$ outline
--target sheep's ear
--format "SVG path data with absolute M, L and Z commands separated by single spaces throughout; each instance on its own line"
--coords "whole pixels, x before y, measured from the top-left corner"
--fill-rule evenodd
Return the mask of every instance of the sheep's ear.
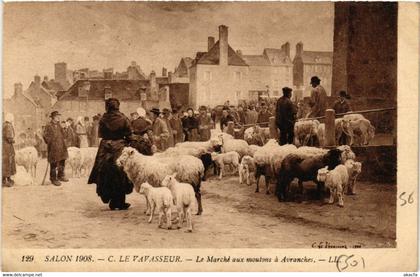
M 130 149 L 128 153 L 130 155 L 134 154 L 134 149 Z

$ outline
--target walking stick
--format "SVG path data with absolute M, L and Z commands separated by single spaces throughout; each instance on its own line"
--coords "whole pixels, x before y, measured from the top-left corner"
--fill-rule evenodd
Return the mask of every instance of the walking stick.
M 45 173 L 42 181 L 41 186 L 43 186 L 45 182 L 46 176 L 49 168 L 49 164 L 47 160 L 47 165 Z

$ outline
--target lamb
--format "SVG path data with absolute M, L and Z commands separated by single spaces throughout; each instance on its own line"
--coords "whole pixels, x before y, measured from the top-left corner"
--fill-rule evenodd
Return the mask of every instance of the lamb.
M 185 217 L 187 222 L 187 228 L 188 232 L 192 232 L 192 223 L 191 208 L 193 204 L 194 206 L 195 200 L 195 193 L 191 185 L 187 183 L 178 182 L 176 179 L 176 173 L 166 176 L 162 182 L 162 186 L 169 188 L 172 194 L 174 204 L 177 208 L 179 217 L 178 225 L 178 229 L 182 228 L 183 223 Z
M 314 181 L 317 185 L 318 192 L 321 197 L 322 185 L 317 179 L 318 170 L 326 166 L 331 170 L 341 163 L 341 150 L 337 149 L 331 149 L 325 154 L 307 158 L 304 158 L 294 153 L 288 155 L 283 159 L 280 170 L 279 169 L 276 191 L 277 196 L 279 201 L 286 201 L 290 183 L 294 178 L 298 178 L 299 182 L 299 189 L 302 194 L 303 190 L 303 181 Z
M 254 145 L 249 145 L 248 153 L 249 151 L 249 156 L 253 157 L 258 150 L 261 149 L 262 146 Z
M 23 166 L 18 165 L 16 168 L 16 174 L 12 177 L 14 182 L 14 185 L 17 186 L 23 186 L 34 185 L 34 180 L 31 176 Z
M 319 121 L 317 120 L 300 120 L 295 123 L 294 128 L 295 141 L 295 145 L 299 146 L 310 145 L 315 145 L 314 139 L 317 135 L 318 131 Z
M 208 151 L 205 147 L 201 146 L 193 147 L 189 147 L 180 146 L 176 147 L 170 147 L 163 152 L 157 153 L 153 155 L 156 156 L 171 156 L 186 155 L 190 155 L 199 158 L 200 156 Z
M 35 147 L 31 146 L 28 146 L 16 151 L 15 157 L 15 161 L 17 165 L 19 165 L 23 166 L 30 175 L 34 178 L 36 178 L 36 172 L 38 160 L 38 153 Z
M 361 172 L 362 168 L 362 164 L 360 162 L 356 162 L 353 160 L 347 160 L 344 165 L 345 165 L 348 171 L 349 179 L 348 185 L 347 188 L 347 194 L 351 195 L 355 195 L 356 193 L 356 185 L 355 183 L 357 178 Z
M 254 159 L 250 156 L 247 155 L 243 157 L 241 162 L 239 165 L 239 183 L 241 184 L 244 182 L 248 185 L 252 184 L 251 183 L 250 177 L 250 173 L 255 171 L 255 163 Z
M 346 188 L 349 181 L 348 168 L 344 165 L 338 165 L 332 170 L 328 170 L 328 167 L 322 168 L 318 170 L 317 179 L 320 182 L 324 182 L 326 188 L 330 190 L 330 197 L 328 203 L 332 205 L 337 197 L 338 199 L 338 204 L 340 207 L 344 207 L 343 192 L 344 188 Z
M 340 139 L 343 134 L 347 136 L 348 140 L 345 142 L 349 145 L 352 145 L 353 143 L 353 130 L 349 120 L 345 118 L 336 118 L 335 121 L 335 129 L 336 141 L 337 145 L 340 145 Z
M 361 119 L 357 120 L 351 120 L 350 122 L 351 128 L 353 131 L 354 137 L 354 141 L 359 145 L 368 145 L 370 141 L 374 138 L 375 134 L 375 127 L 371 124 L 369 120 L 365 119 Z
M 216 167 L 219 172 L 219 180 L 222 178 L 224 170 L 225 165 L 232 165 L 235 173 L 239 166 L 239 161 L 240 157 L 238 153 L 234 151 L 230 151 L 230 152 L 218 154 L 219 153 L 211 153 L 212 159 L 215 163 Z
M 361 114 L 347 114 L 343 116 L 343 118 L 349 121 L 353 121 L 363 119 L 367 119 Z
M 294 152 L 294 154 L 304 159 L 307 158 L 309 158 L 317 156 L 325 155 L 328 151 L 329 150 L 315 147 L 305 146 L 301 146 L 303 147 L 298 147 Z
M 68 153 L 68 157 L 67 162 L 70 166 L 72 170 L 72 177 L 80 177 L 80 170 L 82 163 L 82 158 L 80 148 L 74 147 L 70 147 L 67 149 Z
M 131 147 L 125 147 L 120 156 L 116 161 L 117 166 L 123 167 L 128 177 L 133 183 L 136 190 L 138 192 L 141 184 L 146 182 L 155 187 L 159 187 L 164 178 L 176 171 L 181 182 L 185 182 L 193 185 L 198 203 L 198 215 L 202 214 L 201 191 L 201 179 L 204 173 L 204 168 L 200 160 L 192 156 L 182 155 L 176 157 L 150 156 L 143 155 L 133 148 Z
M 154 215 L 155 209 L 157 209 L 159 213 L 158 223 L 158 227 L 162 229 L 162 219 L 165 214 L 166 216 L 166 221 L 167 225 L 166 228 L 171 229 L 172 222 L 171 217 L 171 206 L 173 202 L 172 192 L 166 187 L 154 187 L 146 182 L 141 184 L 140 188 L 139 193 L 145 195 L 148 209 L 150 208 L 150 216 L 147 223 L 151 223 Z

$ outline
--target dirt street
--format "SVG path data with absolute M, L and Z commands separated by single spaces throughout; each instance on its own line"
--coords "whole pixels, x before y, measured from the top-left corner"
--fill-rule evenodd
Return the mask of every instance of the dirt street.
M 184 229 L 176 230 L 166 230 L 157 228 L 157 217 L 151 225 L 147 223 L 144 197 L 134 192 L 127 197 L 127 202 L 131 203 L 130 209 L 125 211 L 110 211 L 107 206 L 100 201 L 95 192 L 95 185 L 86 185 L 86 178 L 74 179 L 60 187 L 50 185 L 3 188 L 3 243 L 5 248 L 173 248 L 209 248 L 213 247 L 236 248 L 311 248 L 314 243 L 327 242 L 331 245 L 368 248 L 377 247 L 395 247 L 395 242 L 396 186 L 387 184 L 358 183 L 358 195 L 345 197 L 345 207 L 341 208 L 336 205 L 321 205 L 316 201 L 279 203 L 274 195 L 266 195 L 263 190 L 259 193 L 254 192 L 254 186 L 240 185 L 237 176 L 227 176 L 221 182 L 213 177 L 202 184 L 204 213 L 200 216 L 193 216 L 194 232 L 188 234 Z M 38 166 L 38 183 L 40 183 L 45 167 L 45 159 Z M 314 186 L 307 184 L 308 189 Z

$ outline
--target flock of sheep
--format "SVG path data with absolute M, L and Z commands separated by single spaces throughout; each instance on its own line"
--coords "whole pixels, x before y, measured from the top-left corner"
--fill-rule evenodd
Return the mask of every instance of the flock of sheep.
M 317 185 L 320 200 L 323 201 L 323 191 L 330 191 L 329 203 L 333 204 L 337 198 L 339 207 L 344 205 L 344 194 L 354 194 L 356 180 L 361 171 L 361 163 L 355 160 L 355 154 L 347 144 L 329 150 L 310 146 L 279 145 L 276 140 L 269 138 L 264 128 L 257 127 L 257 131 L 263 145 L 248 144 L 249 138 L 255 139 L 255 132 L 246 132 L 243 139 L 237 139 L 226 133 L 213 133 L 210 140 L 203 142 L 183 142 L 151 156 L 143 155 L 133 148 L 125 147 L 115 163 L 122 168 L 133 183 L 136 191 L 145 196 L 147 204 L 146 214 L 150 216 L 149 221 L 151 223 L 156 210 L 159 215 L 159 227 L 163 227 L 166 220 L 166 228 L 172 229 L 172 210 L 174 206 L 178 213 L 178 228 L 182 228 L 185 219 L 187 223 L 187 230 L 192 232 L 192 210 L 197 202 L 197 216 L 203 212 L 201 200 L 201 183 L 210 173 L 210 168 L 214 168 L 214 172 L 220 180 L 229 171 L 239 175 L 239 183 L 250 185 L 255 181 L 256 187 L 255 192 L 259 192 L 260 177 L 265 176 L 266 193 L 270 194 L 269 182 L 276 183 L 275 194 L 280 201 L 288 201 L 291 181 L 298 179 L 299 191 L 303 195 L 303 181 L 314 181 Z M 68 164 L 72 170 L 72 177 L 80 177 L 89 174 L 95 159 L 97 148 L 78 148 L 70 147 Z M 351 134 L 359 134 L 363 144 L 371 137 L 375 129 L 362 115 L 353 115 L 350 117 L 337 119 L 336 126 L 346 132 L 352 130 Z M 35 176 L 38 154 L 32 146 L 17 151 L 16 160 L 18 167 L 18 174 L 32 180 Z M 322 139 L 322 125 L 314 121 L 301 121 L 295 127 L 295 131 L 305 133 L 305 135 L 297 135 L 298 140 L 316 134 Z

